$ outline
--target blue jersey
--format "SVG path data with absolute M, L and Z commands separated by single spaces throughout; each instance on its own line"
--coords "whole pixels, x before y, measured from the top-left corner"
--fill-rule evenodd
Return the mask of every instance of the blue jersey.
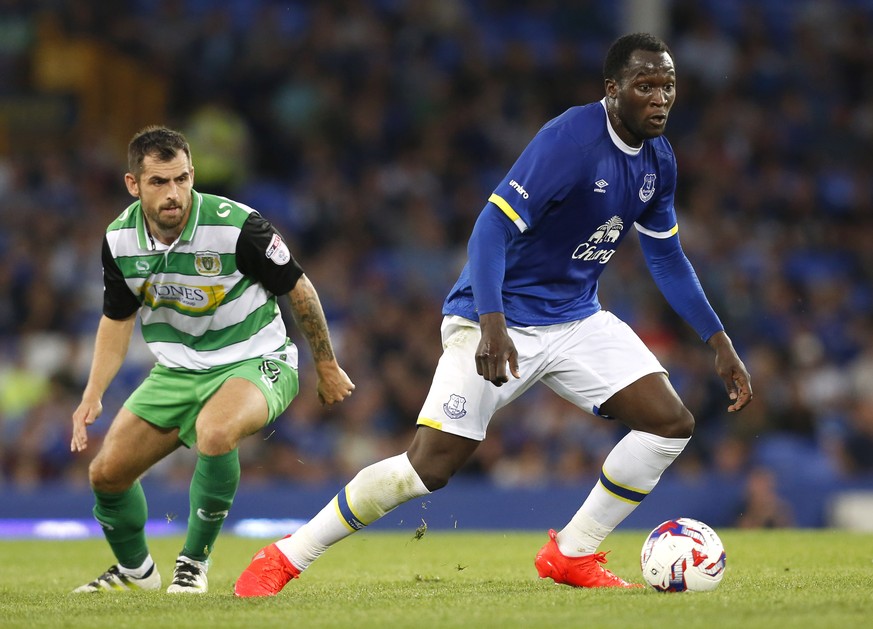
M 626 145 L 615 133 L 607 120 L 605 101 L 571 108 L 545 125 L 532 140 L 488 199 L 514 224 L 518 232 L 507 245 L 502 300 L 507 323 L 512 326 L 548 325 L 586 318 L 600 309 L 597 293 L 599 277 L 632 225 L 648 237 L 669 238 L 678 230 L 674 205 L 677 166 L 672 148 L 665 137 L 646 140 L 639 149 Z M 467 263 L 444 303 L 443 313 L 479 320 Z

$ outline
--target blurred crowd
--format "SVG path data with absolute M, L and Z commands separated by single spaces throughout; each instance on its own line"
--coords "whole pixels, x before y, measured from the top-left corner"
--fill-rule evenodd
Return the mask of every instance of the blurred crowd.
M 352 398 L 330 411 L 319 407 L 306 342 L 288 325 L 301 350 L 301 393 L 279 420 L 243 445 L 243 482 L 332 483 L 406 447 L 440 352 L 440 305 L 465 260 L 467 236 L 489 193 L 541 125 L 570 106 L 602 98 L 601 61 L 610 43 L 624 32 L 621 2 L 541 0 L 131 1 L 122 9 L 103 2 L 0 0 L 0 98 L 32 91 L 31 70 L 40 20 L 50 19 L 69 37 L 94 39 L 145 64 L 167 82 L 167 119 L 142 119 L 181 129 L 191 142 L 198 190 L 228 195 L 257 209 L 282 231 L 324 303 L 340 362 L 358 386 Z M 770 478 L 802 474 L 847 478 L 873 474 L 873 59 L 873 0 L 676 0 L 668 1 L 665 38 L 675 54 L 679 96 L 666 132 L 680 163 L 677 202 L 682 243 L 752 376 L 756 400 L 736 417 L 725 412 L 729 403 L 708 349 L 669 307 L 654 287 L 632 238 L 612 260 L 601 282 L 601 303 L 631 324 L 661 359 L 698 423 L 696 437 L 670 473 L 736 475 L 767 489 Z M 87 484 L 87 464 L 116 410 L 154 362 L 137 335 L 126 364 L 106 396 L 86 454 L 69 454 L 70 417 L 83 388 L 102 302 L 100 243 L 105 226 L 131 202 L 122 184 L 127 161 L 98 136 L 33 154 L 14 146 L 0 156 L 0 482 L 25 487 L 51 481 Z M 496 416 L 485 442 L 461 475 L 524 488 L 563 482 L 587 487 L 623 427 L 581 413 L 545 388 L 536 388 Z M 184 485 L 190 477 L 189 454 L 181 452 L 151 472 Z

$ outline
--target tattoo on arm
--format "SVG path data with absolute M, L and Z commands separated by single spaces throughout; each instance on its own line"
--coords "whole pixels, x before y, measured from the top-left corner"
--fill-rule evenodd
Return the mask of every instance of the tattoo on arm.
M 335 358 L 324 313 L 317 294 L 313 286 L 305 276 L 299 279 L 296 288 L 289 293 L 291 309 L 296 324 L 309 343 L 313 356 L 313 360 L 317 362 L 331 360 Z

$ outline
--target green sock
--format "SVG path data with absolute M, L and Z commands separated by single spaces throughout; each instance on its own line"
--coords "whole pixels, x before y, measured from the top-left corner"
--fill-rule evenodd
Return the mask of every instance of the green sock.
M 223 455 L 211 456 L 199 454 L 190 487 L 190 510 L 186 540 L 182 552 L 185 556 L 198 561 L 206 561 L 211 553 L 216 540 L 233 501 L 240 479 L 240 466 L 237 449 Z
M 121 493 L 105 493 L 94 491 L 95 503 L 93 510 L 94 517 L 102 526 L 104 535 L 119 563 L 125 568 L 136 568 L 141 566 L 149 554 L 144 531 L 147 515 L 147 502 L 140 482 L 136 481 L 129 489 Z

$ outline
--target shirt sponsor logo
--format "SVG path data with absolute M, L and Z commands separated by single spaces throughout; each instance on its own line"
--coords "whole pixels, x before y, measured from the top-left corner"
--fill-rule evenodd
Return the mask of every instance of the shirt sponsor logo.
M 586 241 L 578 245 L 570 257 L 576 260 L 595 261 L 605 265 L 615 252 L 615 248 L 603 248 L 598 245 L 615 243 L 621 235 L 623 228 L 623 220 L 618 216 L 614 216 L 597 228 Z
M 289 249 L 282 239 L 278 234 L 274 234 L 268 247 L 265 252 L 265 256 L 276 264 L 279 265 L 285 265 L 290 261 L 291 257 Z
M 152 308 L 173 304 L 178 309 L 189 312 L 196 313 L 205 312 L 215 308 L 223 299 L 225 295 L 224 287 L 220 285 L 212 286 L 196 286 L 172 283 L 166 283 L 156 284 L 146 283 L 143 288 L 145 296 L 145 303 Z
M 617 215 L 611 218 L 595 230 L 589 238 L 587 242 L 596 244 L 603 243 L 613 243 L 617 241 L 623 229 L 623 220 Z

